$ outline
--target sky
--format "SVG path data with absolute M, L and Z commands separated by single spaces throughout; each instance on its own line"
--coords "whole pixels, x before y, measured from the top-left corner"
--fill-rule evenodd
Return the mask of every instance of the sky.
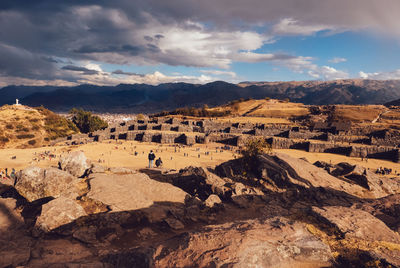
M 156 84 L 173 82 L 206 83 L 219 80 L 235 83 L 243 81 L 276 81 L 329 80 L 353 78 L 368 79 L 400 79 L 400 1 L 393 0 L 236 0 L 71 0 L 0 0 L 0 86 L 13 85 L 48 85 L 71 86 L 82 84 L 110 85 L 139 83 Z

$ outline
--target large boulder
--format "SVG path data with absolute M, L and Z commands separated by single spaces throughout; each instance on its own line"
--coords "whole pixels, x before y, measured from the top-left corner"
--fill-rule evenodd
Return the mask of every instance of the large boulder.
M 163 243 L 157 248 L 153 257 L 155 267 L 304 267 L 329 267 L 333 258 L 330 248 L 318 238 L 309 233 L 304 223 L 294 223 L 284 218 L 273 218 L 268 220 L 250 220 L 209 226 L 205 228 L 178 236 Z
M 86 197 L 102 203 L 108 206 L 113 212 L 120 211 L 134 210 L 144 208 L 151 206 L 156 202 L 164 202 L 179 203 L 183 204 L 187 195 L 184 191 L 167 183 L 163 183 L 150 179 L 146 174 L 140 173 L 135 174 L 127 174 L 123 175 L 111 174 L 92 174 L 90 178 L 90 190 Z
M 42 230 L 47 232 L 52 230 L 63 225 L 70 223 L 82 216 L 86 216 L 85 210 L 75 201 L 65 197 L 59 197 L 43 205 L 42 208 L 41 215 L 37 219 L 36 223 L 36 227 Z
M 201 167 L 194 167 L 190 166 L 183 169 L 179 171 L 179 173 L 174 175 L 171 183 L 176 186 L 184 190 L 190 194 L 199 198 L 204 201 L 212 194 L 218 195 L 221 198 L 226 198 L 231 196 L 232 192 L 230 187 L 227 187 L 228 182 L 214 174 Z
M 78 181 L 75 177 L 68 173 L 64 171 L 54 168 L 50 168 L 44 169 L 37 167 L 29 167 L 17 173 L 17 182 L 15 186 L 18 192 L 30 202 L 43 198 L 48 197 L 52 197 L 56 198 L 62 195 L 68 196 L 72 198 L 76 197 L 78 191 L 76 185 Z
M 84 153 L 80 151 L 76 151 L 63 156 L 60 158 L 59 165 L 60 169 L 61 169 L 70 173 L 71 174 L 76 177 L 81 177 L 85 174 L 87 169 L 91 168 L 90 162 L 86 157 Z

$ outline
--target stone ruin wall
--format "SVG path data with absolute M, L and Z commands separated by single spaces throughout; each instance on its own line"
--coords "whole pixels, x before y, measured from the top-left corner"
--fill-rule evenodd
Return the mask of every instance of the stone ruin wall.
M 201 143 L 216 142 L 236 146 L 242 146 L 247 138 L 253 136 L 264 137 L 274 149 L 296 149 L 318 153 L 333 153 L 356 157 L 379 158 L 399 162 L 399 138 L 385 135 L 377 137 L 373 136 L 364 129 L 353 129 L 336 133 L 314 131 L 306 127 L 294 127 L 283 124 L 262 124 L 219 122 L 211 120 L 179 120 L 175 118 L 155 118 L 151 120 L 130 121 L 110 126 L 106 129 L 87 134 L 74 134 L 67 138 L 59 139 L 53 143 L 64 142 L 71 145 L 113 139 L 133 140 L 144 142 L 154 142 L 164 144 L 171 144 L 176 143 L 190 145 Z

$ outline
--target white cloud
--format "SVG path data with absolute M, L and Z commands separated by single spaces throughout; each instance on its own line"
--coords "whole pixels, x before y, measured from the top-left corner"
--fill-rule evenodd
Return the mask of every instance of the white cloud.
M 275 61 L 276 64 L 284 66 L 289 69 L 297 73 L 306 73 L 313 78 L 318 79 L 329 80 L 344 79 L 349 78 L 349 74 L 345 71 L 339 70 L 329 66 L 319 66 L 311 61 L 314 59 L 310 57 L 295 57 L 297 58 L 289 59 L 285 60 Z
M 400 78 L 400 69 L 395 70 L 390 72 L 380 72 L 368 73 L 361 71 L 359 73 L 360 78 L 364 79 L 379 80 L 399 80 Z
M 336 63 L 346 62 L 347 60 L 346 58 L 336 57 L 332 59 L 327 62 L 333 63 L 337 64 Z
M 272 27 L 272 30 L 274 34 L 283 35 L 311 35 L 324 30 L 334 30 L 337 29 L 333 26 L 324 25 L 316 24 L 300 24 L 297 20 L 290 18 L 284 18 Z
M 155 85 L 163 83 L 171 83 L 178 82 L 197 83 L 202 84 L 218 80 L 218 78 L 213 77 L 205 75 L 195 76 L 189 76 L 180 74 L 169 76 L 157 71 L 153 73 L 145 74 L 139 74 L 131 73 L 128 75 L 123 75 L 115 74 L 102 70 L 100 65 L 88 62 L 84 64 L 84 68 L 98 71 L 97 73 L 90 75 L 85 75 L 84 73 L 74 72 L 76 83 L 74 84 L 85 84 L 108 85 L 127 84 L 132 84 L 139 83 L 150 84 Z
M 231 71 L 212 70 L 200 70 L 200 72 L 207 74 L 215 75 L 220 76 L 230 76 L 232 78 L 236 78 L 237 76 L 237 74 L 235 72 Z

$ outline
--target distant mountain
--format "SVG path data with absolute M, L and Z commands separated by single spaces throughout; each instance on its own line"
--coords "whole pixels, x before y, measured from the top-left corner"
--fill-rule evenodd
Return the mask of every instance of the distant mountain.
M 391 101 L 384 104 L 384 105 L 388 107 L 393 106 L 400 106 L 400 99 L 396 99 L 398 100 Z
M 319 81 L 285 82 L 245 82 L 234 84 L 219 81 L 206 84 L 168 83 L 155 86 L 143 84 L 122 84 L 115 86 L 80 85 L 75 87 L 56 87 L 46 86 L 42 87 L 10 86 L 0 89 L 0 105 L 13 103 L 18 97 L 24 105 L 37 106 L 42 105 L 54 111 L 67 111 L 74 107 L 78 107 L 99 112 L 138 112 L 151 113 L 188 106 L 200 107 L 205 104 L 212 106 L 220 105 L 236 99 L 245 98 L 252 98 L 261 99 L 267 97 L 281 99 L 289 98 L 293 102 L 321 105 L 326 104 L 383 104 L 400 98 L 400 81 L 396 80 L 384 81 L 353 79 L 323 82 Z

